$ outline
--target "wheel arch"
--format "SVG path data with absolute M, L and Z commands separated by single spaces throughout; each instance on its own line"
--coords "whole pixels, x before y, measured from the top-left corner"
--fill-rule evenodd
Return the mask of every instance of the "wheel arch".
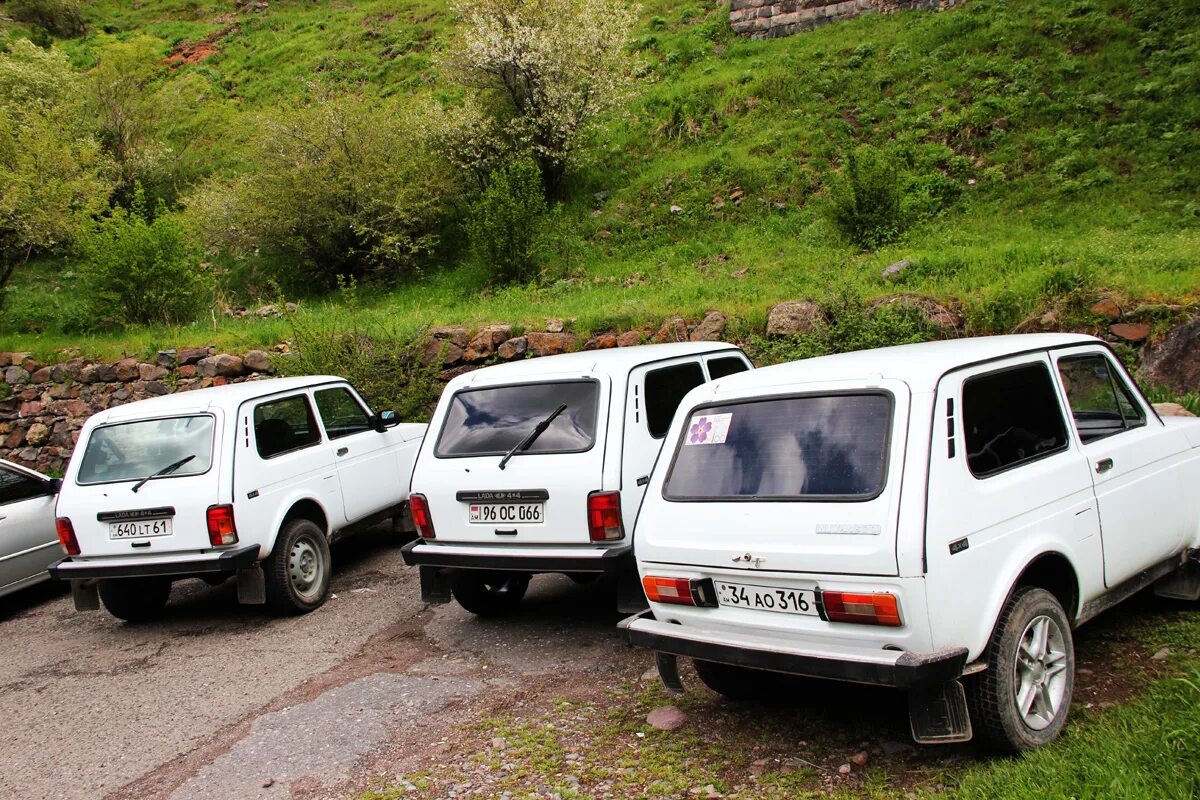
M 330 528 L 328 516 L 322 506 L 315 500 L 311 498 L 302 498 L 292 503 L 288 510 L 283 516 L 276 528 L 276 535 L 290 522 L 295 519 L 307 519 L 320 527 L 327 539 L 330 535 Z
M 1048 551 L 1039 555 L 1028 563 L 1011 586 L 1005 600 L 1015 591 L 1022 586 L 1032 586 L 1044 589 L 1053 595 L 1063 608 L 1072 624 L 1078 618 L 1080 607 L 1080 589 L 1078 576 L 1072 562 L 1063 554 L 1056 551 Z

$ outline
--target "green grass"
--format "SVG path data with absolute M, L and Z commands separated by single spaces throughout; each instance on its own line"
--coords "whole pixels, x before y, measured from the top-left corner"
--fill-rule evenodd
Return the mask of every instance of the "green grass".
M 865 17 L 783 40 L 745 41 L 729 34 L 725 8 L 692 0 L 657 0 L 644 5 L 636 49 L 646 76 L 624 113 L 600 137 L 593 162 L 573 174 L 538 284 L 488 289 L 489 275 L 449 246 L 409 283 L 363 287 L 363 313 L 410 330 L 429 324 L 509 322 L 536 328 L 546 316 L 573 319 L 576 331 L 655 326 L 671 314 L 695 317 L 714 307 L 735 317 L 735 333 L 759 333 L 769 305 L 788 298 L 826 298 L 833 289 L 866 298 L 902 291 L 961 301 L 971 333 L 1004 332 L 1046 307 L 1066 308 L 1069 322 L 1089 321 L 1081 309 L 1102 293 L 1127 301 L 1195 305 L 1200 278 L 1200 42 L 1200 12 L 1192 2 L 976 0 L 948 12 Z M 179 120 L 178 136 L 196 135 L 208 170 L 237 171 L 259 116 L 298 96 L 313 74 L 373 95 L 442 91 L 429 57 L 454 30 L 444 2 L 272 2 L 267 12 L 240 15 L 216 56 L 172 72 L 169 81 L 199 81 L 209 90 L 194 119 Z M 48 355 L 71 346 L 99 356 L 142 351 L 159 344 L 211 342 L 230 347 L 272 343 L 285 334 L 281 324 L 206 318 L 181 329 L 124 331 L 81 338 L 66 331 L 72 308 L 69 269 L 43 261 L 17 274 L 0 321 L 6 344 Z M 827 220 L 825 188 L 842 155 L 860 142 L 885 148 L 911 180 L 951 185 L 960 196 L 944 208 L 917 208 L 903 238 L 874 253 L 857 251 Z M 107 23 L 116 37 L 147 31 L 170 46 L 227 28 L 226 3 L 154 0 L 134 5 L 107 0 L 90 6 L 95 32 Z M 262 263 L 220 260 L 223 299 L 248 305 L 269 296 Z M 63 44 L 85 66 L 101 33 Z M 913 264 L 897 281 L 884 282 L 879 270 L 904 257 Z M 305 297 L 303 307 L 319 317 L 325 300 Z

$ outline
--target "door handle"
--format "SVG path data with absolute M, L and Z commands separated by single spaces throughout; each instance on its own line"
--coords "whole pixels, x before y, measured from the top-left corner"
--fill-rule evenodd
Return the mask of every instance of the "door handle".
M 348 454 L 349 450 L 348 447 L 342 447 L 337 449 L 336 454 L 338 457 Z
M 1098 475 L 1109 471 L 1114 467 L 1114 463 L 1112 458 L 1106 458 L 1097 462 L 1095 470 Z

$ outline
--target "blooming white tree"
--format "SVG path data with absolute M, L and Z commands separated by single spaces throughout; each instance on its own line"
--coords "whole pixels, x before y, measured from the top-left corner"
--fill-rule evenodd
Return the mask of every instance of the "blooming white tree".
M 455 154 L 462 161 L 490 159 L 497 150 L 527 150 L 537 160 L 546 189 L 552 192 L 602 114 L 620 104 L 632 81 L 635 67 L 627 48 L 637 19 L 634 11 L 618 0 L 457 0 L 456 10 L 464 24 L 460 40 L 442 59 L 453 80 L 479 93 L 468 101 L 468 113 L 457 114 L 461 146 Z M 475 163 L 466 165 L 486 169 L 489 164 Z

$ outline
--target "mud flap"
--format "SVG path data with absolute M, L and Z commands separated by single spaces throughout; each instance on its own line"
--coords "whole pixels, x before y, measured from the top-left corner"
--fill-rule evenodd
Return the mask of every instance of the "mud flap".
M 257 564 L 251 567 L 237 570 L 237 595 L 239 603 L 260 605 L 266 603 L 265 580 L 265 573 Z
M 92 580 L 69 580 L 75 611 L 93 611 L 101 609 L 96 582 Z
M 684 694 L 684 687 L 679 676 L 677 659 L 676 655 L 660 652 L 655 652 L 656 666 L 661 680 L 668 692 L 676 694 Z
M 441 568 L 433 567 L 419 566 L 419 572 L 422 602 L 433 604 L 443 604 L 448 603 L 452 600 L 450 581 Z
M 626 614 L 637 614 L 649 609 L 649 605 L 636 568 L 633 564 L 620 570 L 617 575 L 617 600 L 618 612 Z
M 1178 569 L 1164 576 L 1154 584 L 1154 591 L 1156 595 L 1167 598 L 1191 601 L 1200 600 L 1200 563 L 1196 559 L 1196 551 L 1191 551 L 1187 560 L 1183 562 Z
M 909 709 L 911 732 L 915 741 L 922 744 L 935 744 L 956 743 L 969 741 L 973 734 L 963 686 L 959 680 L 953 680 L 934 687 L 914 688 L 909 690 Z

